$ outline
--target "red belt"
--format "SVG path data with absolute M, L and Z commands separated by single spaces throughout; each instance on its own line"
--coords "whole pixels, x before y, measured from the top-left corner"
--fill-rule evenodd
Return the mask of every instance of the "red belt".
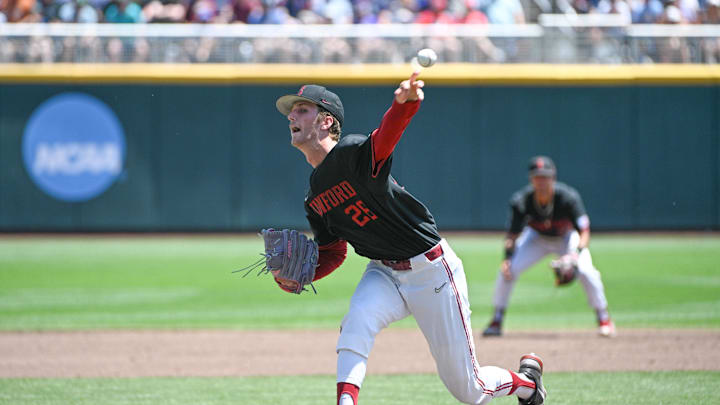
M 383 259 L 381 261 L 384 265 L 393 269 L 393 270 L 400 271 L 412 270 L 411 263 L 410 259 L 400 260 L 387 260 Z M 438 244 L 430 250 L 423 254 L 428 260 L 432 261 L 443 255 L 442 245 Z

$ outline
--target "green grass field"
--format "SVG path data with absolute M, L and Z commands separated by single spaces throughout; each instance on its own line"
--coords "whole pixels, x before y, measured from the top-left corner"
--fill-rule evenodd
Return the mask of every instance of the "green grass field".
M 281 292 L 268 276 L 242 276 L 230 272 L 256 260 L 263 244 L 257 236 L 179 237 L 90 237 L 0 238 L 0 331 L 43 330 L 220 328 L 227 329 L 337 328 L 345 312 L 352 292 L 364 269 L 365 260 L 351 253 L 345 264 L 328 278 L 315 284 L 319 293 L 297 296 Z M 717 235 L 643 236 L 594 235 L 591 246 L 595 264 L 602 272 L 612 315 L 619 327 L 720 328 L 720 239 Z M 14 379 L 0 379 L 0 404 L 272 404 L 288 402 L 281 392 L 292 391 L 293 405 L 334 404 L 333 375 L 287 378 Z M 552 388 L 548 404 L 620 404 L 719 403 L 720 372 L 649 372 L 645 373 L 550 373 L 545 379 Z M 506 324 L 507 330 L 594 328 L 594 317 L 578 284 L 562 289 L 555 288 L 546 260 L 522 276 L 513 296 Z M 501 253 L 501 235 L 479 236 L 450 235 L 448 239 L 465 264 L 476 331 L 488 321 L 493 284 Z M 435 375 L 370 376 L 362 394 L 362 404 L 399 404 L 411 394 L 413 404 L 456 404 Z M 414 321 L 408 318 L 393 327 L 415 327 Z M 493 403 L 516 403 L 509 397 Z
M 95 405 L 154 405 L 158 404 L 177 405 L 215 405 L 238 404 L 254 405 L 301 404 L 335 404 L 333 377 L 304 376 L 300 377 L 202 378 L 88 379 L 0 379 L 0 404 Z M 546 386 L 552 387 L 546 403 L 556 405 L 636 404 L 640 405 L 719 404 L 717 391 L 720 373 L 694 372 L 649 372 L 645 373 L 553 373 L 544 378 Z M 435 374 L 367 376 L 359 404 L 378 405 L 412 404 L 417 405 L 457 405 Z M 500 405 L 517 405 L 516 396 L 498 398 L 491 403 Z
M 329 277 L 315 284 L 319 294 L 306 293 L 298 296 L 281 292 L 267 275 L 257 277 L 254 273 L 244 278 L 232 271 L 256 260 L 262 247 L 260 237 L 112 238 L 107 237 L 0 239 L 0 330 L 50 330 L 113 328 L 336 328 L 346 310 L 352 292 L 364 269 L 366 260 L 351 253 L 345 264 Z M 596 267 L 602 272 L 612 315 L 621 327 L 720 327 L 720 236 L 598 236 L 593 237 L 591 249 Z M 556 288 L 546 260 L 524 274 L 517 284 L 507 318 L 507 329 L 560 328 L 587 328 L 595 323 L 579 284 L 566 288 Z M 449 236 L 449 240 L 465 265 L 475 326 L 485 324 L 490 314 L 490 302 L 501 249 L 500 236 Z M 408 318 L 398 326 L 414 327 L 414 321 Z

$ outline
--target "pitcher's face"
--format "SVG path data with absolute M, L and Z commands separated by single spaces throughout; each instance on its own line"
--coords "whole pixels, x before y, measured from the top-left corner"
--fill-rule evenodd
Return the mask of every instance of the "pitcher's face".
M 289 127 L 291 134 L 291 143 L 295 146 L 303 145 L 317 138 L 318 132 L 320 126 L 318 118 L 318 106 L 309 102 L 300 101 L 295 103 L 287 117 L 289 121 Z

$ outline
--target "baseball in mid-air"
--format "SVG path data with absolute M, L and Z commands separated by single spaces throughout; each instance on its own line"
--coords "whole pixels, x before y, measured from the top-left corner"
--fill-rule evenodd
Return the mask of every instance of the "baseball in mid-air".
M 437 54 L 433 50 L 429 48 L 425 48 L 418 51 L 417 56 L 417 61 L 419 65 L 426 68 L 430 67 L 434 65 L 437 59 Z

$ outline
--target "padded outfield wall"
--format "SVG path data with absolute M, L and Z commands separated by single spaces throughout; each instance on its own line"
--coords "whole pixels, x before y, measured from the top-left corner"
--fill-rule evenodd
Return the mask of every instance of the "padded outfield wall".
M 267 226 L 307 228 L 302 204 L 310 168 L 301 154 L 290 146 L 286 119 L 273 106 L 277 96 L 295 91 L 304 82 L 327 84 L 343 98 L 346 114 L 344 133 L 366 133 L 375 128 L 392 99 L 392 91 L 409 70 L 406 66 L 314 66 L 298 77 L 298 66 L 194 66 L 130 65 L 29 67 L 8 65 L 0 68 L 0 231 L 254 231 Z M 424 72 L 427 99 L 406 132 L 394 155 L 393 172 L 398 181 L 429 206 L 442 230 L 495 230 L 505 228 L 509 195 L 527 182 L 526 165 L 529 156 L 546 153 L 557 161 L 559 178 L 580 190 L 595 230 L 720 229 L 720 69 L 706 66 L 541 66 L 445 65 Z M 99 101 L 118 121 L 122 139 L 120 148 L 102 148 L 112 143 L 92 143 L 94 120 L 91 113 L 61 115 L 61 122 L 43 120 L 39 111 L 68 93 Z M 76 187 L 75 177 L 96 175 L 106 169 L 104 184 L 94 195 L 67 199 L 53 192 L 52 187 Z M 52 164 L 44 167 L 36 160 L 43 152 Z M 102 159 L 117 159 L 105 168 Z

